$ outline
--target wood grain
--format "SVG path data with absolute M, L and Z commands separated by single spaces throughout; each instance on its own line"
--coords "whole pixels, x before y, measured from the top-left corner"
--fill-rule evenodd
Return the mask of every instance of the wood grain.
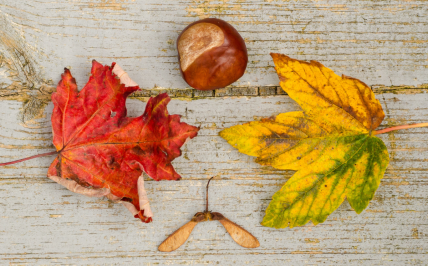
M 267 85 L 278 84 L 269 52 L 280 52 L 301 60 L 317 60 L 338 72 L 363 80 L 369 84 L 396 85 L 416 85 L 428 83 L 427 69 L 428 65 L 428 1 L 385 0 L 381 1 L 359 0 L 306 0 L 302 1 L 254 0 L 223 0 L 219 1 L 205 0 L 142 0 L 138 1 L 132 0 L 29 0 L 25 1 L 1 0 L 0 8 L 21 32 L 22 36 L 29 45 L 47 77 L 57 83 L 62 67 L 70 67 L 76 74 L 78 84 L 84 84 L 91 60 L 95 59 L 106 64 L 116 61 L 126 69 L 136 82 L 145 88 L 161 87 L 170 88 L 184 88 L 188 86 L 181 78 L 177 62 L 176 39 L 183 28 L 197 19 L 208 17 L 216 17 L 228 21 L 241 33 L 248 47 L 249 64 L 246 72 L 237 85 Z
M 104 199 L 93 199 L 71 193 L 45 177 L 51 158 L 41 158 L 2 168 L 0 181 L 2 220 L 0 247 L 2 260 L 12 264 L 70 264 L 125 263 L 133 265 L 172 264 L 188 264 L 197 265 L 219 263 L 223 265 L 239 264 L 274 265 L 285 262 L 297 264 L 357 264 L 398 265 L 422 263 L 428 259 L 428 227 L 426 221 L 428 207 L 427 129 L 422 128 L 379 135 L 389 148 L 391 162 L 374 199 L 363 213 L 358 216 L 346 202 L 322 224 L 282 230 L 266 228 L 259 225 L 272 195 L 294 173 L 260 166 L 250 157 L 239 153 L 217 135 L 222 128 L 267 116 L 298 109 L 297 105 L 286 95 L 271 96 L 211 98 L 191 101 L 171 100 L 169 112 L 181 114 L 185 122 L 202 127 L 199 136 L 185 145 L 182 156 L 172 163 L 184 179 L 178 182 L 156 182 L 148 179 L 146 187 L 155 216 L 153 223 L 145 225 L 132 218 L 125 209 Z M 21 103 L 13 101 L 0 101 L 0 122 L 2 135 L 0 143 L 1 162 L 51 150 L 49 117 L 52 107 L 50 103 L 45 113 L 45 118 L 38 119 L 33 128 L 23 128 L 15 123 L 14 117 L 19 111 Z M 204 207 L 205 187 L 207 179 L 214 175 L 219 176 L 211 183 L 210 204 L 213 211 L 219 211 L 248 230 L 259 239 L 261 246 L 253 250 L 244 249 L 234 243 L 219 223 L 204 223 L 195 228 L 189 239 L 178 252 L 167 255 L 156 252 L 158 245 L 171 233 Z M 377 95 L 388 115 L 382 126 L 428 121 L 427 94 L 399 94 L 386 93 Z M 136 116 L 144 110 L 145 101 L 129 100 L 128 105 L 129 115 Z
M 184 122 L 201 127 L 199 136 L 185 144 L 182 156 L 172 163 L 183 178 L 180 182 L 164 182 L 146 181 L 146 188 L 154 215 L 154 223 L 144 224 L 135 219 L 119 204 L 74 194 L 48 179 L 45 174 L 53 158 L 46 157 L 0 168 L 0 264 L 8 265 L 211 265 L 424 265 L 428 259 L 428 129 L 422 128 L 380 134 L 390 153 L 391 161 L 374 199 L 363 213 L 357 215 L 345 201 L 323 224 L 280 230 L 262 227 L 260 223 L 271 197 L 293 173 L 258 165 L 248 156 L 239 153 L 217 135 L 223 128 L 299 109 L 297 105 L 277 87 L 278 81 L 268 52 L 280 52 L 302 60 L 318 60 L 338 73 L 358 78 L 372 86 L 386 113 L 386 117 L 380 128 L 428 121 L 428 1 L 387 0 L 383 1 L 343 0 L 294 1 L 256 0 L 163 0 L 52 0 L 1 0 L 0 8 L 0 163 L 53 150 L 50 117 L 53 109 L 49 97 L 53 87 L 59 80 L 63 67 L 69 67 L 81 87 L 87 81 L 91 59 L 96 59 L 106 65 L 116 60 L 145 91 L 134 94 L 127 104 L 129 116 L 137 116 L 143 112 L 147 97 L 166 91 L 173 99 L 168 108 L 170 113 L 181 114 Z M 233 86 L 214 92 L 191 91 L 180 77 L 176 55 L 175 40 L 181 30 L 192 21 L 209 16 L 218 17 L 231 23 L 245 38 L 249 53 L 249 63 L 246 74 Z M 157 248 L 162 241 L 204 207 L 206 181 L 212 176 L 218 176 L 210 183 L 210 206 L 246 229 L 259 239 L 261 247 L 249 250 L 242 248 L 231 239 L 220 223 L 202 223 L 195 228 L 188 240 L 179 250 L 167 254 L 158 252 Z

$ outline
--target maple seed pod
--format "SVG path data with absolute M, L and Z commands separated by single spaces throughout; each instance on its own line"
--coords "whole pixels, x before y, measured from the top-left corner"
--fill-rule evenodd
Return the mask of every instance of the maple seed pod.
M 158 248 L 159 251 L 164 252 L 169 252 L 173 251 L 177 249 L 186 242 L 192 231 L 197 224 L 201 222 L 210 221 L 214 220 L 218 221 L 223 225 L 234 241 L 243 247 L 248 248 L 256 248 L 260 246 L 259 241 L 250 233 L 238 225 L 229 220 L 220 213 L 216 212 L 212 212 L 208 210 L 208 189 L 210 181 L 215 177 L 211 177 L 208 181 L 206 188 L 206 208 L 204 212 L 200 212 L 196 213 L 192 219 L 173 233 L 166 239 L 164 240 Z
M 192 87 L 199 90 L 211 90 L 225 87 L 236 81 L 244 74 L 248 61 L 246 45 L 243 39 L 237 31 L 228 23 L 222 20 L 214 18 L 207 18 L 193 23 L 186 27 L 179 36 L 177 40 L 177 47 L 180 66 L 180 70 L 185 81 Z

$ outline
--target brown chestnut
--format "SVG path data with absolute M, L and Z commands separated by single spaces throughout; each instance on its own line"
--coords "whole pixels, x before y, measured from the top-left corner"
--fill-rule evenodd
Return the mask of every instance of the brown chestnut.
M 222 20 L 214 18 L 209 18 L 197 21 L 189 25 L 182 31 L 177 40 L 177 47 L 180 66 L 180 70 L 185 81 L 192 87 L 199 90 L 211 90 L 224 87 L 234 82 L 244 74 L 248 61 L 246 45 L 243 39 L 237 31 L 228 23 Z

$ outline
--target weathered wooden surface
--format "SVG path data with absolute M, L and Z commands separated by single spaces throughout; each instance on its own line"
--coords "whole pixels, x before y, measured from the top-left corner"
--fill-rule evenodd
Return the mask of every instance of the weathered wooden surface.
M 386 0 L 382 1 L 344 0 L 290 1 L 258 0 L 223 0 L 219 1 L 203 0 L 139 0 L 83 0 L 27 1 L 1 0 L 0 6 L 1 15 L 6 14 L 18 32 L 36 54 L 47 78 L 58 79 L 58 70 L 65 66 L 71 67 L 77 74 L 79 84 L 85 81 L 84 75 L 88 72 L 88 65 L 93 58 L 106 63 L 117 61 L 125 67 L 138 84 L 147 89 L 155 86 L 179 88 L 187 87 L 179 74 L 176 54 L 175 41 L 180 31 L 188 24 L 198 19 L 213 16 L 227 20 L 237 28 L 246 41 L 249 53 L 249 63 L 247 71 L 238 84 L 243 85 L 264 85 L 277 83 L 269 53 L 280 52 L 305 60 L 318 60 L 339 72 L 364 80 L 370 84 L 397 85 L 415 85 L 427 82 L 428 5 L 427 1 Z
M 322 224 L 279 230 L 262 227 L 260 223 L 271 197 L 293 173 L 260 166 L 250 157 L 239 153 L 216 134 L 226 127 L 298 109 L 294 102 L 275 87 L 266 85 L 278 84 L 267 52 L 281 52 L 300 59 L 319 60 L 337 72 L 356 77 L 372 85 L 374 90 L 386 113 L 386 118 L 381 127 L 428 121 L 428 87 L 422 83 L 428 83 L 428 1 L 420 1 L 159 1 L 104 0 L 92 1 L 27 1 L 0 0 L 0 163 L 53 150 L 50 117 L 53 105 L 48 100 L 64 66 L 70 67 L 80 86 L 86 82 L 91 60 L 95 58 L 104 63 L 118 61 L 143 88 L 152 88 L 156 85 L 165 88 L 139 92 L 128 103 L 129 115 L 136 116 L 143 111 L 147 97 L 165 90 L 174 98 L 169 107 L 170 113 L 181 114 L 185 122 L 201 127 L 200 135 L 183 146 L 183 156 L 172 162 L 183 178 L 180 182 L 156 182 L 148 180 L 146 186 L 155 216 L 154 222 L 146 225 L 131 217 L 123 207 L 103 199 L 94 199 L 74 194 L 46 178 L 46 171 L 53 158 L 40 158 L 15 165 L 0 168 L 0 264 L 25 265 L 178 265 L 216 264 L 221 265 L 319 265 L 324 264 L 347 265 L 424 265 L 428 259 L 428 152 L 427 129 L 414 129 L 380 135 L 390 151 L 391 161 L 374 199 L 362 214 L 357 215 L 346 202 Z M 203 93 L 187 89 L 177 70 L 175 39 L 181 29 L 190 22 L 204 16 L 215 16 L 230 21 L 243 35 L 249 48 L 250 62 L 247 72 L 237 84 L 250 86 Z M 205 187 L 207 179 L 214 175 L 219 176 L 211 184 L 210 209 L 221 212 L 259 238 L 261 246 L 253 250 L 242 249 L 230 237 L 219 223 L 213 222 L 198 225 L 185 245 L 175 252 L 168 254 L 158 252 L 157 247 L 167 236 L 204 208 Z M 387 87 L 401 84 L 405 87 Z
M 299 108 L 286 96 L 216 98 L 187 101 L 173 100 L 169 107 L 169 112 L 183 115 L 184 122 L 202 126 L 199 136 L 185 145 L 182 156 L 174 161 L 174 165 L 184 178 L 178 182 L 147 182 L 147 188 L 156 217 L 153 223 L 145 225 L 132 218 L 122 206 L 100 199 L 92 199 L 73 194 L 46 178 L 46 172 L 52 158 L 41 158 L 1 169 L 0 181 L 2 220 L 0 247 L 2 260 L 9 263 L 25 264 L 44 263 L 73 264 L 115 263 L 148 264 L 201 264 L 208 263 L 277 265 L 284 262 L 303 264 L 337 263 L 390 265 L 417 264 L 428 260 L 428 227 L 427 223 L 428 209 L 427 129 L 417 129 L 380 135 L 391 153 L 391 163 L 373 201 L 362 214 L 358 216 L 346 202 L 321 225 L 279 230 L 265 228 L 259 225 L 271 197 L 292 173 L 259 166 L 250 157 L 240 154 L 216 134 L 221 128 L 253 120 L 261 115 L 268 116 Z M 13 101 L 0 101 L 1 147 L 1 160 L 6 161 L 51 150 L 51 130 L 49 120 L 52 104 L 48 106 L 44 118 L 38 119 L 35 128 L 17 126 L 15 120 L 21 105 Z M 156 249 L 163 239 L 204 207 L 204 188 L 207 178 L 214 175 L 220 176 L 211 185 L 211 209 L 222 213 L 247 229 L 260 239 L 261 247 L 254 250 L 246 250 L 235 244 L 218 223 L 207 223 L 198 225 L 188 241 L 182 248 L 171 254 L 158 253 Z M 411 94 L 387 94 L 377 94 L 388 115 L 383 125 L 422 121 L 428 121 L 427 97 L 425 93 Z M 136 116 L 141 113 L 145 105 L 143 101 L 131 100 L 128 105 L 130 115 Z

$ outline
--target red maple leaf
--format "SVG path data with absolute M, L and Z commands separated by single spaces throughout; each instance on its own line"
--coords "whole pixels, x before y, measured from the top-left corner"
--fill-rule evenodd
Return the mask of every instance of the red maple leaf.
M 137 182 L 143 170 L 154 180 L 177 180 L 181 178 L 171 165 L 171 161 L 181 155 L 180 148 L 188 138 L 197 136 L 198 128 L 181 122 L 179 115 L 168 115 L 167 105 L 170 100 L 167 94 L 161 94 L 149 100 L 143 115 L 133 118 L 127 117 L 125 102 L 128 95 L 140 88 L 138 87 L 125 87 L 112 71 L 115 63 L 110 67 L 104 66 L 93 60 L 90 79 L 83 89 L 79 93 L 76 83 L 69 70 L 65 69 L 56 91 L 52 96 L 54 107 L 52 116 L 53 142 L 58 152 L 48 171 L 48 176 L 55 176 L 76 181 L 80 186 L 94 188 L 109 188 L 113 195 L 131 203 L 140 210 L 137 187 Z

